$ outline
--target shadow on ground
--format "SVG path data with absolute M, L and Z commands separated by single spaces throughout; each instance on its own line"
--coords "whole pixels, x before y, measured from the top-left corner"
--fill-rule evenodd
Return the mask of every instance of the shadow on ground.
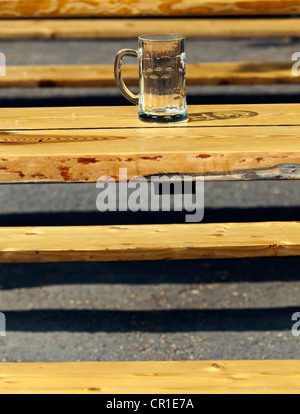
M 278 308 L 232 309 L 180 309 L 149 311 L 141 310 L 137 311 L 123 310 L 46 310 L 6 311 L 5 315 L 9 323 L 9 329 L 13 331 L 24 331 L 41 332 L 58 331 L 81 332 L 97 332 L 104 331 L 108 333 L 119 332 L 131 332 L 135 331 L 159 333 L 164 332 L 223 331 L 254 331 L 290 330 L 291 315 L 299 309 L 295 307 L 276 307 Z

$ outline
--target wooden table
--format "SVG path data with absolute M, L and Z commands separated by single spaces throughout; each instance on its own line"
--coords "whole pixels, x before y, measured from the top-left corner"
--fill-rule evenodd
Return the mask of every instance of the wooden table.
M 170 125 L 156 125 L 139 122 L 136 107 L 46 108 L 0 109 L 0 183 L 34 182 L 39 183 L 55 182 L 66 183 L 74 182 L 95 183 L 100 175 L 109 175 L 117 179 L 119 168 L 128 168 L 128 178 L 136 176 L 148 177 L 157 174 L 204 176 L 206 181 L 224 180 L 300 179 L 300 104 L 189 106 L 189 122 Z M 29 262 L 113 260 L 146 260 L 300 255 L 300 222 L 260 222 L 255 223 L 194 223 L 162 225 L 39 227 L 0 228 L 0 262 Z M 300 361 L 276 361 L 103 362 L 53 363 L 0 363 L 0 393 L 58 393 L 129 393 L 133 391 L 139 393 L 300 393 Z

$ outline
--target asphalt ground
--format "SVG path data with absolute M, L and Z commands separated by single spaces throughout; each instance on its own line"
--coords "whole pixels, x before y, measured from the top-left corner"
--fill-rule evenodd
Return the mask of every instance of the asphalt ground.
M 289 258 L 272 258 L 142 262 L 23 264 L 0 264 L 0 311 L 6 315 L 6 337 L 0 337 L 0 361 L 68 361 L 254 359 L 300 359 L 300 338 L 292 335 L 292 314 L 300 310 L 299 296 L 300 290 L 299 257 Z M 0 185 L 0 225 L 44 225 L 152 223 L 184 222 L 183 213 L 174 212 L 146 213 L 99 213 L 96 208 L 97 189 L 94 184 L 53 184 L 33 185 Z M 205 222 L 279 220 L 299 220 L 300 191 L 299 182 L 253 182 L 205 183 Z M 113 63 L 115 53 L 122 48 L 137 48 L 136 40 L 84 41 L 52 41 L 0 41 L 0 51 L 6 53 L 7 64 L 72 64 Z M 187 45 L 187 62 L 206 61 L 271 61 L 290 60 L 293 53 L 300 50 L 300 42 L 290 38 L 277 39 L 221 40 L 188 40 Z M 0 107 L 102 105 L 128 105 L 116 88 L 62 88 L 54 89 L 0 89 Z M 300 102 L 300 85 L 244 86 L 225 86 L 188 88 L 188 104 Z

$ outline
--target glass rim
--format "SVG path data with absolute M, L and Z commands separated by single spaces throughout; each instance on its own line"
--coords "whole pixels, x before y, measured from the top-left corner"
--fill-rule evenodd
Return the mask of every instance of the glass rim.
M 151 33 L 149 34 L 144 34 L 139 36 L 138 39 L 139 40 L 153 42 L 168 42 L 184 40 L 187 38 L 184 36 L 179 34 L 169 33 Z

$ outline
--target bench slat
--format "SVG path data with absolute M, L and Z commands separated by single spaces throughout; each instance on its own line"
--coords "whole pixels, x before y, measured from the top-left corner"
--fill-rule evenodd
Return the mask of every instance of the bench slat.
M 0 77 L 0 88 L 13 87 L 116 87 L 113 68 L 111 65 L 45 65 L 43 66 L 8 66 L 6 70 L 6 77 Z M 273 84 L 280 83 L 295 84 L 300 83 L 300 76 L 293 76 L 291 69 L 293 64 L 290 62 L 222 62 L 218 63 L 200 63 L 187 65 L 187 85 L 206 85 L 239 84 L 243 85 L 260 84 Z M 138 86 L 138 65 L 124 65 L 123 75 L 128 86 Z
M 0 182 L 97 182 L 100 176 L 111 176 L 118 182 L 119 168 L 127 168 L 127 177 L 141 176 L 148 177 L 157 174 L 204 176 L 207 181 L 256 180 L 265 179 L 300 179 L 300 149 L 299 144 L 300 128 L 274 127 L 229 127 L 222 130 L 218 128 L 207 128 L 203 131 L 199 128 L 180 128 L 173 130 L 152 128 L 141 130 L 120 129 L 75 131 L 50 131 L 22 132 L 17 133 L 5 132 L 4 139 L 10 140 L 11 144 L 1 144 L 0 173 Z
M 107 19 L 35 19 L 19 20 L 21 19 L 0 20 L 0 39 L 58 38 L 65 39 L 113 39 L 136 38 L 142 33 L 153 33 L 160 32 L 163 26 L 165 32 L 173 33 L 178 31 L 189 38 L 199 37 L 200 38 L 255 38 L 285 36 L 299 37 L 300 18 L 274 18 L 266 19 L 262 18 L 250 19 L 245 18 L 209 19 L 202 18 L 201 20 L 195 18 L 187 19 L 143 19 L 136 18 L 126 19 Z
M 174 4 L 168 0 L 153 0 L 150 2 L 143 0 L 135 0 L 134 2 L 120 1 L 112 4 L 110 0 L 93 0 L 93 2 L 84 0 L 48 0 L 0 0 L 0 17 L 8 18 L 25 17 L 96 17 L 105 16 L 118 17 L 141 16 L 219 16 L 242 15 L 294 15 L 299 14 L 300 10 L 299 0 L 244 0 L 242 3 L 235 0 L 202 0 L 200 3 L 193 0 L 182 0 L 178 1 Z
M 300 148 L 299 144 L 300 130 L 300 104 L 272 105 L 223 105 L 189 106 L 190 121 L 173 127 L 148 124 L 137 120 L 137 107 L 44 108 L 0 109 L 0 123 L 3 128 L 0 132 L 0 182 L 96 182 L 100 176 L 111 176 L 118 180 L 119 168 L 127 168 L 127 177 L 140 176 L 148 177 L 154 174 L 165 174 L 202 175 L 208 180 L 300 179 Z
M 291 132 L 288 127 L 243 127 L 235 128 L 207 128 L 203 131 L 199 128 L 177 128 L 178 133 L 167 129 L 124 130 L 64 131 L 56 130 L 48 132 L 42 131 L 13 133 L 7 132 L 4 138 L 12 141 L 11 145 L 1 144 L 0 173 L 0 182 L 6 183 L 37 182 L 97 182 L 100 176 L 111 176 L 118 182 L 119 168 L 127 168 L 127 177 L 141 176 L 148 177 L 157 174 L 204 176 L 207 181 L 255 180 L 266 179 L 300 179 L 300 149 L 299 145 L 300 127 L 294 127 Z M 34 144 L 34 140 L 41 140 L 41 143 Z
M 185 129 L 198 127 L 261 126 L 300 126 L 300 104 L 233 104 L 211 105 L 192 105 L 188 106 L 189 122 L 185 122 L 169 124 L 156 124 L 139 121 L 137 117 L 137 109 L 135 105 L 125 106 L 105 106 L 83 107 L 57 107 L 17 108 L 0 108 L 0 124 L 1 142 L 9 141 L 14 132 L 34 131 L 41 130 L 45 131 L 58 130 L 70 130 L 74 129 L 83 130 L 87 129 L 92 130 L 112 128 L 116 130 L 120 128 L 137 129 L 158 129 L 162 128 L 169 129 L 170 134 L 176 133 L 177 128 Z M 11 134 L 5 134 L 1 131 L 11 131 Z
M 291 394 L 300 392 L 300 360 L 242 360 L 240 361 L 164 361 L 124 362 L 76 362 L 44 363 L 0 363 L 0 393 L 22 394 L 31 393 L 43 393 L 52 394 L 56 393 L 97 394 L 131 394 L 133 390 L 137 394 L 156 394 L 158 399 L 160 394 L 236 394 L 240 393 L 259 394 Z M 153 401 L 154 406 L 158 401 Z
M 282 256 L 300 256 L 300 222 L 259 222 L 257 223 L 193 223 L 157 225 L 86 226 L 54 227 L 0 227 L 0 262 L 3 263 L 97 261 L 163 260 L 175 260 L 207 258 L 232 258 Z

